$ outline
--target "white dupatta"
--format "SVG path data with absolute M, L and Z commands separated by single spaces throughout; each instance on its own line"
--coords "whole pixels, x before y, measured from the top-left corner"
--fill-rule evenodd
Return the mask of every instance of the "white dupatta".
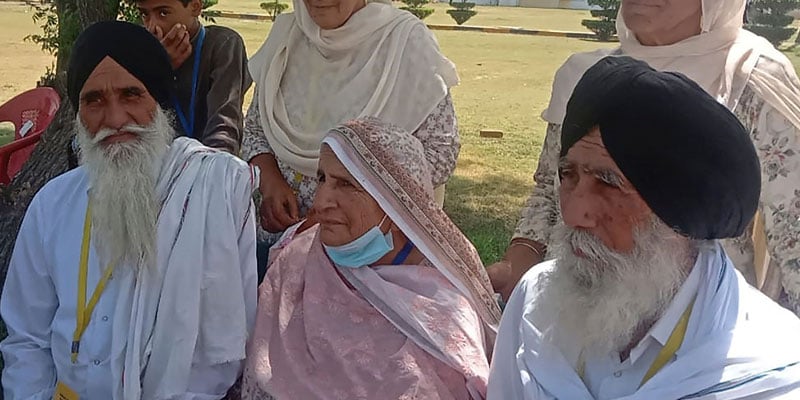
M 170 399 L 186 393 L 193 362 L 197 360 L 209 365 L 244 360 L 248 330 L 255 316 L 246 314 L 247 293 L 243 287 L 241 260 L 251 260 L 255 265 L 255 255 L 239 254 L 238 239 L 252 210 L 251 195 L 257 178 L 245 163 L 228 154 L 207 148 L 193 139 L 178 138 L 171 145 L 158 179 L 156 192 L 161 198 L 162 207 L 158 221 L 158 253 L 155 268 L 139 268 L 135 284 L 120 289 L 116 310 L 119 315 L 130 314 L 130 319 L 117 318 L 113 327 L 112 349 L 124 349 L 125 356 L 124 365 L 112 365 L 112 375 L 123 377 L 122 382 L 115 382 L 115 399 Z
M 296 170 L 308 176 L 316 176 L 320 144 L 328 130 L 349 119 L 372 116 L 414 132 L 446 96 L 449 88 L 459 83 L 455 66 L 441 53 L 434 37 L 418 18 L 389 4 L 372 2 L 354 14 L 341 28 L 323 31 L 312 21 L 303 0 L 294 0 L 294 13 L 280 15 L 274 23 L 268 38 L 249 63 L 250 72 L 255 82 L 261 125 L 276 157 Z M 292 111 L 302 110 L 300 121 L 291 119 Z

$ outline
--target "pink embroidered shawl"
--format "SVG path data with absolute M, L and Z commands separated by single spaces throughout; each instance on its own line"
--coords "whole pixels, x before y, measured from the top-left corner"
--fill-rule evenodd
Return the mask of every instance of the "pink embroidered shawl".
M 248 358 L 243 378 L 242 397 L 246 399 L 394 399 L 481 399 L 485 398 L 490 356 L 499 315 L 486 274 L 474 248 L 442 211 L 434 204 L 427 163 L 420 142 L 399 128 L 368 119 L 350 122 L 330 132 L 325 140 L 348 170 L 373 197 L 427 259 L 420 265 L 391 265 L 354 269 L 337 269 L 326 256 L 315 227 L 296 235 L 291 229 L 272 250 L 270 268 L 260 290 L 258 313 L 254 333 L 248 346 Z M 355 289 L 351 290 L 342 277 Z

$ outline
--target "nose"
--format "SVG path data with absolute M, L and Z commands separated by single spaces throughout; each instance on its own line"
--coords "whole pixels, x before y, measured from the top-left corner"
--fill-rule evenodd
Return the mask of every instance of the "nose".
M 148 15 L 144 15 L 143 14 L 142 19 L 143 24 L 148 31 L 155 34 L 155 30 L 157 26 L 155 18 L 152 18 Z M 162 32 L 162 35 L 166 33 L 167 32 Z
M 123 105 L 116 101 L 109 101 L 106 106 L 103 116 L 103 127 L 111 129 L 120 130 L 127 125 L 133 123 L 133 120 Z
M 588 179 L 581 179 L 575 187 L 569 189 L 561 188 L 560 198 L 562 217 L 565 224 L 573 228 L 580 229 L 592 229 L 598 226 L 598 214 L 597 210 L 599 197 L 592 193 L 589 181 Z

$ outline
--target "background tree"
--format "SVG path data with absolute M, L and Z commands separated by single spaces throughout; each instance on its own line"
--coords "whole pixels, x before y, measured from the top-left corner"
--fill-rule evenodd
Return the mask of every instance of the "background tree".
M 745 28 L 755 33 L 764 37 L 777 47 L 784 41 L 788 39 L 795 33 L 797 29 L 791 26 L 795 18 L 787 14 L 800 8 L 800 0 L 753 0 L 750 4 L 748 10 L 748 23 Z
M 289 6 L 285 3 L 283 3 L 279 0 L 273 0 L 266 2 L 262 2 L 259 7 L 267 12 L 271 20 L 275 21 L 276 17 L 286 10 Z
M 463 0 L 455 2 L 451 0 L 449 5 L 454 8 L 447 10 L 446 13 L 450 15 L 457 24 L 457 25 L 461 25 L 478 13 L 474 10 L 475 4 L 474 2 L 467 2 Z
M 419 19 L 423 20 L 432 14 L 435 10 L 429 7 L 425 7 L 431 0 L 401 0 L 406 5 L 400 8 L 400 9 L 408 11 L 419 18 Z
M 604 41 L 610 41 L 616 34 L 616 19 L 620 6 L 620 0 L 588 0 L 588 5 L 600 7 L 600 9 L 590 10 L 590 14 L 597 19 L 587 19 L 582 21 L 582 25 L 596 34 L 599 40 Z

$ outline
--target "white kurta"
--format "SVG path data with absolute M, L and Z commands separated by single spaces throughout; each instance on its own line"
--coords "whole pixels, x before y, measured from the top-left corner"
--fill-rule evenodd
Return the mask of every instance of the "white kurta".
M 78 268 L 89 181 L 85 170 L 81 167 L 50 181 L 34 198 L 23 221 L 11 261 L 0 306 L 0 311 L 10 334 L 0 345 L 5 363 L 2 380 L 5 399 L 52 399 L 56 379 L 62 381 L 78 393 L 81 399 L 122 399 L 122 373 L 126 359 L 126 332 L 119 332 L 119 326 L 127 326 L 131 332 L 137 327 L 129 321 L 134 313 L 131 304 L 136 292 L 136 272 L 128 266 L 118 265 L 98 302 L 82 339 L 77 364 L 71 364 L 70 351 L 76 320 Z M 213 279 L 236 279 L 235 285 L 242 286 L 241 297 L 233 305 L 242 304 L 247 329 L 252 327 L 256 303 L 255 229 L 253 215 L 246 204 L 239 216 L 243 218 L 228 225 L 239 227 L 235 237 L 212 240 L 215 231 L 199 235 L 194 252 L 203 253 L 210 242 L 233 248 L 216 251 L 238 253 L 240 257 L 229 262 L 242 273 L 233 276 L 218 276 Z M 226 362 L 211 362 L 203 345 L 202 331 L 198 336 L 188 380 L 177 399 L 220 399 L 236 380 L 241 368 L 242 360 L 234 358 Z M 100 278 L 102 269 L 92 245 L 89 258 L 87 282 L 87 302 Z M 172 243 L 159 240 L 159 261 L 163 260 L 162 253 L 169 253 Z M 243 207 L 222 204 L 218 208 L 225 219 L 226 209 Z M 188 310 L 200 308 L 201 318 L 205 306 L 185 304 Z M 223 188 L 195 188 L 199 193 Z M 170 296 L 160 292 L 160 305 Z M 174 268 L 175 262 L 166 263 L 164 269 Z M 159 219 L 159 238 L 164 230 Z M 228 233 L 224 228 L 219 234 Z
M 568 345 L 555 346 L 542 334 L 557 322 L 553 315 L 539 315 L 532 306 L 539 294 L 537 283 L 540 274 L 553 268 L 554 260 L 530 269 L 516 288 L 504 312 L 492 360 L 488 392 L 488 400 L 590 400 L 609 399 L 620 400 L 691 399 L 717 400 L 800 399 L 800 350 L 795 343 L 800 334 L 800 320 L 749 286 L 735 270 L 718 243 L 701 251 L 692 273 L 682 287 L 665 314 L 632 353 L 642 351 L 631 365 L 614 368 L 609 360 L 617 354 L 588 357 L 585 369 L 588 386 L 576 371 L 580 350 Z M 639 382 L 655 357 L 649 354 L 660 350 L 689 301 L 695 298 L 684 341 L 671 361 L 639 389 Z M 560 349 L 574 349 L 574 354 L 568 354 Z M 555 335 L 560 340 L 569 335 Z

